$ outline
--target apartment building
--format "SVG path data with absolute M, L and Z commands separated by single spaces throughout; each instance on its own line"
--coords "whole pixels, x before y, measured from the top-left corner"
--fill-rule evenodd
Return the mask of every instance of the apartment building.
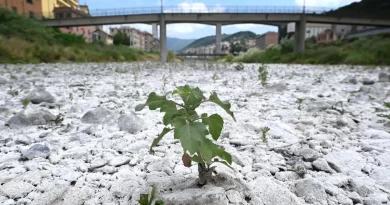
M 42 0 L 0 0 L 0 7 L 6 8 L 11 11 L 12 11 L 17 14 L 27 16 L 31 18 L 35 18 L 42 13 Z
M 60 7 L 68 7 L 76 9 L 79 9 L 79 0 L 40 0 L 42 1 L 41 8 L 41 12 L 44 18 L 53 18 L 55 17 L 54 12 L 53 14 L 55 8 Z M 88 12 L 89 14 L 89 11 Z
M 315 38 L 321 33 L 328 29 L 331 29 L 333 25 L 329 24 L 323 24 L 311 23 L 307 23 L 306 26 L 305 38 L 307 39 L 310 38 L 315 37 Z M 295 33 L 295 23 L 289 23 L 287 26 L 287 32 L 285 33 L 290 34 Z
M 55 7 L 53 11 L 55 18 L 59 19 L 66 18 L 73 18 L 85 16 L 89 16 L 89 13 L 86 13 L 81 10 L 70 7 Z M 86 42 L 92 42 L 93 40 L 93 34 L 96 29 L 96 26 L 80 26 L 76 27 L 61 27 L 60 29 L 62 32 L 71 33 L 78 35 L 82 35 L 85 38 Z
M 256 36 L 255 42 L 256 40 L 256 47 L 264 50 L 270 45 L 274 44 L 278 44 L 278 33 L 276 32 L 268 32 L 264 34 L 257 37 Z
M 112 45 L 113 43 L 113 37 L 112 35 L 107 33 L 101 29 L 97 29 L 93 32 L 92 41 L 94 42 L 101 41 L 105 43 L 107 45 Z

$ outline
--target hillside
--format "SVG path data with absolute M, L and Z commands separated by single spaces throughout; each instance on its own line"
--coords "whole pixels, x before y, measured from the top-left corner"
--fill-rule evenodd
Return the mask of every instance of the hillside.
M 254 39 L 256 36 L 256 34 L 250 31 L 242 31 L 230 35 L 224 34 L 222 36 L 222 41 L 227 41 L 231 42 L 234 41 L 238 41 L 242 39 Z M 183 50 L 185 49 L 192 48 L 196 48 L 198 47 L 210 45 L 215 43 L 216 41 L 216 37 L 214 34 L 213 36 L 209 36 L 198 39 L 194 41 L 190 44 L 186 46 Z
M 386 19 L 390 19 L 390 1 L 388 0 L 363 0 L 360 2 L 355 2 L 349 5 L 340 8 L 334 11 L 328 12 L 327 14 L 329 15 L 344 16 L 361 18 L 366 17 L 371 18 Z
M 121 61 L 154 60 L 159 60 L 158 54 L 152 54 L 124 46 L 105 45 L 101 43 L 86 43 L 84 37 L 61 32 L 57 29 L 42 26 L 39 22 L 13 13 L 6 9 L 0 8 L 0 63 L 39 63 L 43 62 L 47 63 L 64 62 L 98 62 Z
M 167 49 L 174 52 L 178 52 L 196 40 L 194 39 L 186 39 L 172 38 L 168 37 L 167 40 Z
M 242 32 L 238 32 L 228 36 L 223 39 L 223 41 L 229 41 L 229 42 L 238 40 L 243 39 L 252 39 L 256 37 L 257 36 L 254 32 L 248 31 L 240 31 Z

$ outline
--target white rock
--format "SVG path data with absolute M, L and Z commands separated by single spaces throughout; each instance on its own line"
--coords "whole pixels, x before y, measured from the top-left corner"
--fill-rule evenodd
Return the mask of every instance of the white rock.
M 322 204 L 326 204 L 327 195 L 323 186 L 320 182 L 314 179 L 310 178 L 306 179 L 305 179 L 297 181 L 296 185 L 295 186 L 297 196 L 301 197 L 305 197 L 305 200 L 310 203 L 314 203 L 316 202 Z
M 6 183 L 0 187 L 0 193 L 4 193 L 7 197 L 12 198 L 22 198 L 26 196 L 36 188 L 31 184 L 23 181 L 12 180 L 12 181 Z
M 347 174 L 351 171 L 354 170 L 361 170 L 365 165 L 366 164 L 364 159 L 362 158 L 360 154 L 354 151 L 348 150 L 341 150 L 343 151 L 333 152 L 325 156 L 326 161 L 327 161 L 331 168 L 337 171 L 337 172 L 341 172 Z
M 108 165 L 118 167 L 116 166 L 121 166 L 129 163 L 130 162 L 130 158 L 126 156 L 118 156 L 116 157 L 115 157 L 108 162 Z

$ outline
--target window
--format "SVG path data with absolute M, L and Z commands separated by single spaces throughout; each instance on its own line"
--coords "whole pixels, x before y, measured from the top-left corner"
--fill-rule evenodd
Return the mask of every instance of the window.
M 33 0 L 26 0 L 27 3 L 32 4 L 33 4 Z
M 17 8 L 16 7 L 12 7 L 12 9 L 13 13 L 17 14 Z
M 30 18 L 34 18 L 34 12 L 30 11 L 29 12 L 29 16 Z
M 68 11 L 65 15 L 66 18 L 71 18 L 71 13 L 69 12 Z

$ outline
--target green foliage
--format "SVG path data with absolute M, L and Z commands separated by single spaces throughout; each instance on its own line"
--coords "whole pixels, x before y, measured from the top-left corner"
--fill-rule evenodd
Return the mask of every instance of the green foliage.
M 124 74 L 130 72 L 128 70 L 120 69 L 121 68 L 116 68 L 115 71 L 117 73 Z
M 24 100 L 23 100 L 22 104 L 23 102 L 23 107 L 26 108 L 28 108 L 26 107 L 30 104 L 31 100 L 26 99 Z
M 174 62 L 176 58 L 176 56 L 174 52 L 172 51 L 168 51 L 167 60 L 169 62 Z
M 238 63 L 235 67 L 236 70 L 239 71 L 245 70 L 244 69 L 244 65 L 242 63 Z
M 226 62 L 232 63 L 231 62 L 233 61 L 234 57 L 232 54 L 228 54 L 226 57 Z
M 384 102 L 384 106 L 390 109 L 390 102 Z
M 267 134 L 270 130 L 270 128 L 268 127 L 264 127 L 262 130 L 262 139 L 263 143 L 267 144 L 268 143 Z
M 147 54 L 135 48 L 129 48 L 126 46 L 108 46 L 97 43 L 87 44 L 82 36 L 67 33 L 63 33 L 58 29 L 51 28 L 42 26 L 39 22 L 13 13 L 5 9 L 0 8 L 0 62 L 5 63 L 37 63 L 44 62 L 48 63 L 65 62 L 109 62 L 113 61 L 117 62 L 143 60 L 150 59 L 158 61 L 157 54 Z
M 285 54 L 286 53 L 292 53 L 294 50 L 295 38 L 293 37 L 289 38 L 285 37 L 286 38 L 282 38 L 280 43 L 281 49 L 281 53 Z
M 265 87 L 267 85 L 268 75 L 267 66 L 265 64 L 261 64 L 263 65 L 260 65 L 258 69 L 259 75 L 259 80 L 260 80 L 263 87 Z
M 218 73 L 214 72 L 212 78 L 213 82 L 215 83 L 217 79 L 217 74 Z
M 113 36 L 113 41 L 114 45 L 119 45 L 130 46 L 130 37 L 120 31 L 118 33 Z
M 182 103 L 180 104 L 172 100 L 169 100 L 167 95 L 158 95 L 154 92 L 150 93 L 145 104 L 136 105 L 135 111 L 142 111 L 147 105 L 150 110 L 159 110 L 165 114 L 163 117 L 163 124 L 166 126 L 157 138 L 155 138 L 149 150 L 153 153 L 153 147 L 157 145 L 167 133 L 173 131 L 175 139 L 179 140 L 183 149 L 183 164 L 190 167 L 191 161 L 197 162 L 204 168 L 209 169 L 212 164 L 216 162 L 222 163 L 228 166 L 232 163 L 232 159 L 231 155 L 215 144 L 206 136 L 210 135 L 213 140 L 218 141 L 222 130 L 224 122 L 221 116 L 217 114 L 210 115 L 206 113 L 200 115 L 195 111 L 201 104 L 209 102 L 217 104 L 223 109 L 235 120 L 234 113 L 230 110 L 232 104 L 220 100 L 217 94 L 214 91 L 207 99 L 198 87 L 194 88 L 187 85 L 179 87 L 171 93 L 181 97 Z
M 149 196 L 149 194 L 140 194 L 140 200 L 138 201 L 140 205 L 153 205 L 153 200 L 154 202 L 156 191 L 156 187 L 154 186 L 153 185 L 152 190 L 150 195 L 150 199 Z M 164 205 L 164 202 L 161 200 L 157 200 L 154 204 L 155 205 Z
M 299 99 L 298 97 L 296 102 L 298 103 L 298 109 L 301 110 L 301 106 L 303 102 L 304 99 L 300 98 Z

